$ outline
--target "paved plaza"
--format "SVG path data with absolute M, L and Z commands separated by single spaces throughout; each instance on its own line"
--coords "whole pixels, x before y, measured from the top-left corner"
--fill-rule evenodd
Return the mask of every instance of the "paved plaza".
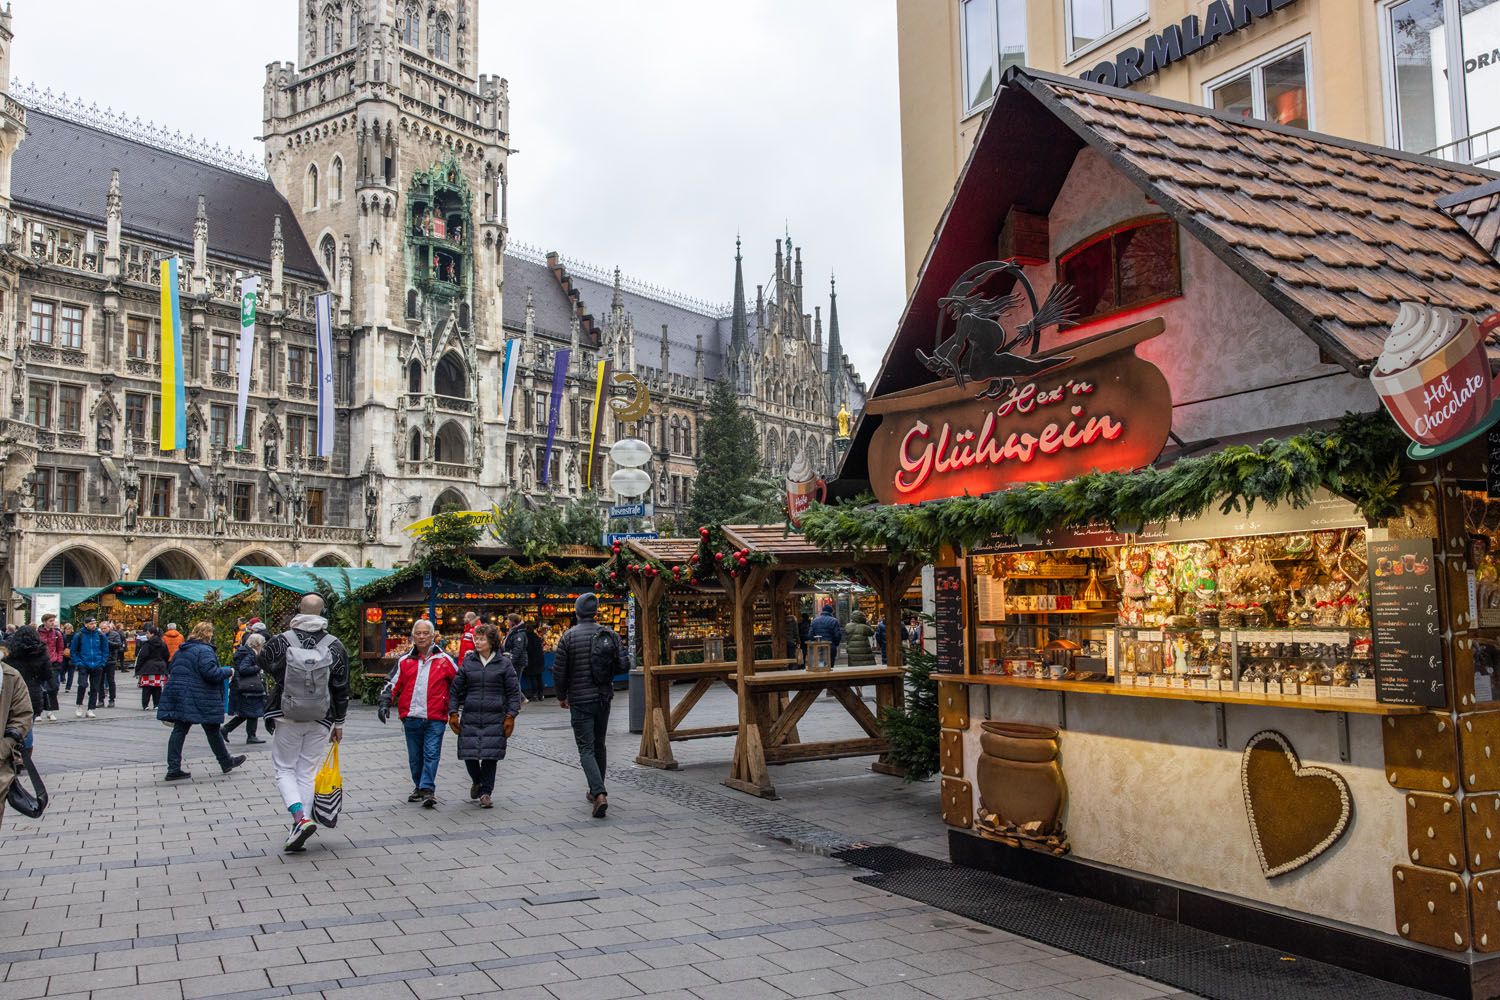
M 643 995 L 722 1000 L 838 995 L 856 1000 L 960 1000 L 1001 995 L 1034 1000 L 1116 1000 L 1175 995 L 1171 989 L 858 883 L 863 871 L 826 856 L 827 850 L 857 842 L 898 843 L 909 850 L 941 854 L 943 839 L 933 787 L 870 774 L 866 760 L 797 765 L 774 771 L 782 801 L 764 802 L 722 788 L 731 742 L 714 740 L 678 746 L 683 769 L 668 773 L 634 767 L 623 696 L 616 701 L 608 820 L 590 820 L 565 715 L 551 702 L 526 708 L 497 786 L 495 809 L 481 812 L 467 802 L 467 777 L 447 740 L 435 811 L 405 803 L 409 782 L 399 726 L 381 726 L 364 705 L 352 711 L 344 751 L 345 807 L 338 829 L 321 831 L 301 857 L 280 853 L 285 820 L 270 777 L 269 746 L 233 747 L 252 756 L 241 771 L 221 776 L 196 730 L 185 757 L 193 782 L 162 783 L 166 729 L 132 703 L 89 720 L 41 724 L 36 747 L 55 799 L 43 823 L 8 814 L 0 838 L 0 1000 L 65 997 L 104 1000 L 320 995 L 348 1000 L 504 996 L 518 1000 L 606 1000 Z M 831 705 L 806 724 L 836 733 L 844 710 Z M 698 711 L 728 716 L 733 704 L 723 691 Z

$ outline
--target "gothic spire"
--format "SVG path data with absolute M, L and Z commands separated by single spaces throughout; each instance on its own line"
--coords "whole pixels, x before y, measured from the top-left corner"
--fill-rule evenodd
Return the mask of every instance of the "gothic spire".
M 737 236 L 736 243 L 735 274 L 730 353 L 732 358 L 736 358 L 743 352 L 748 352 L 749 347 L 746 302 L 744 288 L 741 243 Z
M 837 413 L 839 405 L 843 401 L 845 374 L 843 370 L 843 355 L 840 337 L 837 309 L 836 278 L 830 277 L 830 305 L 827 356 L 827 369 L 830 389 L 829 398 L 831 411 Z

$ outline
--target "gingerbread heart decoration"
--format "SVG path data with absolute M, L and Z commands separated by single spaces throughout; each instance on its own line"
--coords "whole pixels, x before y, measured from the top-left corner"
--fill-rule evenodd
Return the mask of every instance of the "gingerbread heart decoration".
M 1252 839 L 1265 877 L 1274 878 L 1300 868 L 1332 847 L 1347 830 L 1352 814 L 1352 800 L 1347 782 L 1340 774 L 1323 767 L 1304 767 L 1286 737 L 1277 731 L 1263 730 L 1250 737 L 1242 756 L 1241 779 Z

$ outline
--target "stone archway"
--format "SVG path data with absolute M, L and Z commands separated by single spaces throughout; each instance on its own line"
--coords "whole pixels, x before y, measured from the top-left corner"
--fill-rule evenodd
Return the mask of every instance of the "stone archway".
M 283 561 L 272 554 L 262 549 L 252 549 L 237 556 L 230 565 L 232 567 L 236 565 L 263 566 L 278 567 L 284 565 Z
M 443 491 L 434 502 L 432 510 L 433 515 L 450 511 L 464 511 L 470 509 L 464 496 L 456 490 L 451 488 Z
M 183 549 L 167 546 L 150 553 L 143 562 L 141 569 L 137 575 L 137 579 L 175 579 L 200 580 L 208 578 L 206 570 L 196 557 Z
M 349 560 L 340 554 L 333 552 L 328 552 L 315 558 L 312 563 L 313 567 L 338 568 L 342 567 L 346 568 L 350 566 Z
M 119 576 L 118 562 L 90 543 L 77 541 L 61 545 L 44 556 L 40 562 L 42 567 L 32 585 L 39 586 L 74 586 L 103 587 L 115 581 Z
M 449 420 L 441 426 L 434 440 L 433 458 L 438 463 L 463 464 L 467 462 L 467 445 L 466 436 L 457 421 Z

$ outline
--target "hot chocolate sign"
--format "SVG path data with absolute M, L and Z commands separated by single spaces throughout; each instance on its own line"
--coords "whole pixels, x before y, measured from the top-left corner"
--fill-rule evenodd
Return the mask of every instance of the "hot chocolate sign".
M 1418 460 L 1440 455 L 1476 438 L 1500 419 L 1500 405 L 1491 373 L 1486 342 L 1490 333 L 1500 326 L 1500 314 L 1495 314 L 1478 323 L 1444 308 L 1403 302 L 1369 378 L 1391 416 L 1412 442 L 1407 453 Z
M 1132 469 L 1147 465 L 1161 453 L 1171 427 L 1171 391 L 1159 368 L 1135 354 L 1135 346 L 1164 332 L 1163 320 L 1155 318 L 1069 344 L 1065 349 L 1020 356 L 1010 350 L 1038 339 L 1039 322 L 1066 323 L 1068 293 L 1055 290 L 1013 337 L 975 329 L 980 322 L 1000 327 L 992 314 L 976 321 L 973 311 L 961 316 L 955 336 L 921 359 L 935 369 L 952 359 L 954 380 L 877 397 L 866 404 L 867 415 L 882 415 L 869 449 L 870 476 L 876 496 L 884 503 L 910 503 L 965 494 L 980 495 L 1021 483 L 1059 481 L 1092 471 Z M 973 345 L 953 343 L 965 337 L 982 345 L 976 358 Z M 1029 285 L 1022 287 L 1034 305 Z

